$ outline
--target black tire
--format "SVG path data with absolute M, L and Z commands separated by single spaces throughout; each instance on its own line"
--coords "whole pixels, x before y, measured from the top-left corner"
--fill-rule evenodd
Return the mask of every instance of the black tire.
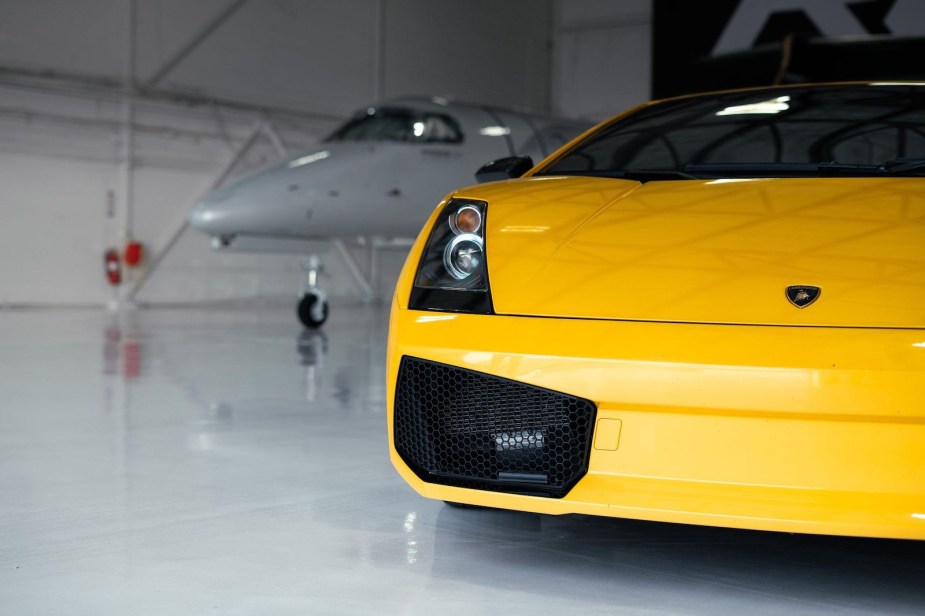
M 327 302 L 323 302 L 322 315 L 321 320 L 316 320 L 312 314 L 312 309 L 319 298 L 312 294 L 306 294 L 299 302 L 297 308 L 297 313 L 299 320 L 306 328 L 315 329 L 321 326 L 326 320 L 328 316 L 328 306 Z

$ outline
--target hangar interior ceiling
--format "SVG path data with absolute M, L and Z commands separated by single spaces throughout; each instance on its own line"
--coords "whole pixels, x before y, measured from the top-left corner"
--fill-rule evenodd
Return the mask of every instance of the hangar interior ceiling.
M 0 306 L 41 305 L 99 305 L 132 295 L 141 304 L 179 304 L 248 299 L 292 298 L 302 285 L 301 255 L 212 253 L 206 238 L 184 227 L 189 208 L 218 181 L 255 169 L 317 142 L 357 109 L 377 100 L 409 94 L 432 94 L 597 120 L 648 98 L 648 53 L 650 0 L 617 3 L 579 0 L 430 2 L 426 0 L 199 0 L 88 0 L 78 3 L 61 0 L 0 0 L 0 248 Z M 130 271 L 117 291 L 107 285 L 103 270 L 103 253 L 122 246 L 129 236 L 145 245 L 149 270 Z M 324 243 L 316 246 L 326 257 L 326 288 L 334 298 L 362 297 L 340 256 Z M 395 249 L 380 254 L 376 289 L 387 298 L 405 253 Z

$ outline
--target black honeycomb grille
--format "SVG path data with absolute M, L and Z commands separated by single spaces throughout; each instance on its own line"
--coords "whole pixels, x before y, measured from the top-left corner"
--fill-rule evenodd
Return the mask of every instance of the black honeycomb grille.
M 588 400 L 457 367 L 405 356 L 400 365 L 394 405 L 393 432 L 395 448 L 402 459 L 423 481 L 451 486 L 561 498 L 587 473 L 596 406 Z

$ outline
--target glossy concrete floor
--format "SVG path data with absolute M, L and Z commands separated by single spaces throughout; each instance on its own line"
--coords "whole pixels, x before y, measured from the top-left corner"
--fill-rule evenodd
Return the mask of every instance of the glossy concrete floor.
M 796 536 L 572 516 L 553 517 L 489 510 L 458 510 L 419 497 L 398 479 L 387 459 L 383 362 L 387 309 L 380 307 L 337 307 L 323 333 L 302 334 L 289 308 L 142 310 L 121 315 L 65 310 L 0 312 L 0 615 L 402 614 L 705 614 L 714 615 L 925 614 L 925 543 Z

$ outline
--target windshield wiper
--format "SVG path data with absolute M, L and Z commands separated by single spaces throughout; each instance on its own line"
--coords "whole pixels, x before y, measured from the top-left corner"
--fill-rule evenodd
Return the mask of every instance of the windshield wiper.
M 644 182 L 666 180 L 683 180 L 712 179 L 733 177 L 754 178 L 807 177 L 827 177 L 831 176 L 862 177 L 921 175 L 925 170 L 925 159 L 917 158 L 896 158 L 877 164 L 854 164 L 831 161 L 816 163 L 689 163 L 679 170 L 658 169 L 580 170 L 557 171 L 553 168 L 537 175 L 585 176 L 626 179 Z
M 915 175 L 915 171 L 925 170 L 925 159 L 903 158 L 898 158 L 886 161 L 877 165 L 869 164 L 849 164 L 834 162 L 824 162 L 817 165 L 818 170 L 822 171 L 845 174 L 866 176 L 887 175 L 903 175 L 910 174 Z
M 683 171 L 705 179 L 731 177 L 754 177 L 767 178 L 797 176 L 817 173 L 819 169 L 817 164 L 813 163 L 690 163 L 683 166 Z
M 925 170 L 925 159 L 919 158 L 898 158 L 885 161 L 876 168 L 882 173 L 893 175 L 899 175 L 916 171 Z
M 925 169 L 925 159 L 898 158 L 879 164 L 851 164 L 832 161 L 817 163 L 693 163 L 685 165 L 683 170 L 688 173 L 705 177 L 717 178 L 730 176 L 739 177 L 759 177 L 764 178 L 783 177 L 826 176 L 830 175 L 872 177 L 886 175 L 915 175 Z
M 694 180 L 700 178 L 680 170 L 656 170 L 634 169 L 610 170 L 581 170 L 559 171 L 552 169 L 535 175 L 542 176 L 582 176 L 612 178 L 632 180 L 643 182 L 667 180 Z

